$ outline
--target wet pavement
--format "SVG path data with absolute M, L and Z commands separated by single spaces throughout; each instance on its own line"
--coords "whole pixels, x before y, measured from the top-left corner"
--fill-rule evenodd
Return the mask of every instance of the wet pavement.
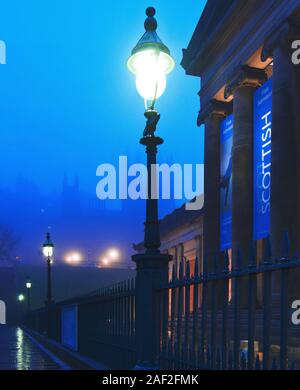
M 0 370 L 58 370 L 62 369 L 60 365 L 51 358 L 47 353 L 40 349 L 38 344 L 34 341 L 19 327 L 12 327 L 5 325 L 0 325 Z

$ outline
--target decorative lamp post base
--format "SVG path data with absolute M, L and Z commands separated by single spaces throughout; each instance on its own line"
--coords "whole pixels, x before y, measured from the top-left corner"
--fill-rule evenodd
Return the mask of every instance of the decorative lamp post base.
M 137 272 L 136 281 L 136 291 L 138 291 L 136 298 L 136 328 L 137 354 L 137 362 L 135 369 L 139 370 L 146 369 L 154 369 L 158 367 L 159 347 L 157 341 L 159 337 L 161 319 L 159 309 L 162 296 L 159 296 L 158 289 L 162 286 L 168 284 L 168 275 L 169 263 L 172 259 L 172 255 L 159 253 L 154 254 L 146 253 L 144 254 L 137 254 L 132 256 L 132 260 L 136 263 Z

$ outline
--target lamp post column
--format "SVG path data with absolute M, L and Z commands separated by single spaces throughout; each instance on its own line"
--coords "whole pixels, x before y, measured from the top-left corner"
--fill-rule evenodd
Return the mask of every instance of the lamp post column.
M 52 301 L 52 288 L 51 271 L 51 259 L 49 255 L 47 258 L 47 298 L 46 303 L 49 307 L 51 305 Z
M 31 299 L 30 288 L 27 288 L 27 312 L 29 313 L 31 309 Z
M 148 187 L 146 205 L 146 214 L 144 242 L 145 253 L 133 255 L 132 259 L 136 264 L 137 271 L 136 282 L 136 298 L 135 311 L 137 351 L 137 361 L 136 368 L 143 367 L 149 367 L 154 368 L 158 366 L 159 351 L 166 346 L 167 338 L 168 292 L 164 290 L 158 294 L 158 289 L 168 283 L 168 276 L 169 262 L 173 256 L 160 253 L 160 232 L 159 228 L 156 174 L 156 162 L 157 146 L 163 143 L 162 139 L 154 135 L 160 116 L 154 109 L 155 102 L 165 90 L 166 84 L 166 75 L 172 71 L 175 64 L 168 48 L 156 34 L 157 22 L 154 16 L 156 12 L 153 7 L 147 7 L 146 12 L 147 17 L 144 24 L 145 32 L 133 49 L 127 63 L 128 68 L 136 77 L 137 90 L 144 99 L 146 108 L 151 101 L 145 113 L 146 121 L 146 126 L 140 143 L 146 147 L 147 161 Z M 158 310 L 162 303 L 162 319 Z
M 158 253 L 160 246 L 160 236 L 158 214 L 158 202 L 156 176 L 156 162 L 157 146 L 163 144 L 163 139 L 151 134 L 147 134 L 139 141 L 142 145 L 146 146 L 147 162 L 148 181 L 147 183 L 148 187 L 147 191 L 146 210 L 145 232 L 144 239 L 144 246 L 146 250 L 146 253 Z M 158 121 L 160 116 L 156 111 L 150 110 L 151 111 L 146 111 L 145 116 L 152 126 L 155 126 Z M 150 130 L 153 131 L 154 128 Z
M 155 111 L 150 111 L 145 114 L 147 121 L 146 131 L 140 143 L 146 146 L 147 160 L 148 184 L 148 196 L 146 202 L 146 216 L 144 238 L 145 253 L 133 255 L 132 259 L 136 264 L 137 271 L 136 282 L 136 329 L 137 351 L 137 363 L 136 368 L 154 368 L 158 366 L 158 360 L 160 344 L 160 339 L 164 340 L 166 335 L 160 334 L 160 323 L 161 319 L 159 311 L 159 305 L 163 300 L 163 311 L 167 314 L 167 296 L 158 296 L 157 289 L 168 283 L 168 274 L 169 262 L 173 257 L 168 254 L 164 254 L 160 253 L 160 232 L 159 228 L 157 191 L 155 166 L 156 162 L 157 146 L 163 143 L 162 138 L 154 136 L 155 126 L 159 119 L 159 115 Z
M 53 255 L 53 252 L 54 246 L 50 238 L 50 233 L 48 232 L 46 236 L 46 240 L 44 244 L 43 245 L 43 253 L 46 259 L 47 265 L 47 292 L 45 304 L 46 308 L 47 316 L 47 329 L 48 337 L 52 336 L 51 335 L 51 310 L 53 302 L 52 299 L 51 268 L 51 259 Z

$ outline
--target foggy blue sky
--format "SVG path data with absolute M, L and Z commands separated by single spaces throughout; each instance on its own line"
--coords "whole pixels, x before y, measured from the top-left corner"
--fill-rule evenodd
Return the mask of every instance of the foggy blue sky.
M 126 69 L 126 61 L 133 47 L 144 32 L 145 7 L 151 5 L 157 8 L 158 34 L 169 47 L 176 62 L 176 69 L 168 78 L 167 90 L 157 104 L 161 117 L 158 132 L 166 141 L 159 151 L 159 162 L 203 163 L 203 131 L 195 126 L 199 103 L 197 93 L 200 87 L 198 79 L 186 76 L 180 65 L 182 49 L 186 47 L 200 17 L 205 1 L 188 0 L 173 2 L 162 0 L 109 1 L 89 0 L 82 1 L 58 0 L 12 0 L 0 4 L 0 39 L 5 41 L 7 46 L 7 65 L 0 65 L 0 124 L 1 132 L 0 153 L 1 175 L 0 187 L 15 187 L 16 177 L 20 174 L 36 183 L 43 194 L 56 190 L 60 191 L 64 174 L 78 175 L 80 188 L 94 196 L 97 180 L 95 173 L 99 163 L 115 163 L 120 155 L 128 155 L 131 162 L 143 161 L 145 156 L 143 147 L 138 142 L 144 128 L 143 103 L 135 88 L 134 78 Z M 25 192 L 17 195 L 21 197 L 27 197 Z M 144 215 L 140 215 L 141 223 Z
M 4 169 L 1 174 L 1 185 L 14 183 L 15 176 L 20 172 L 36 181 L 44 191 L 60 185 L 64 172 L 79 174 L 81 185 L 93 192 L 96 184 L 95 171 L 98 164 L 112 161 L 119 155 L 143 156 L 143 150 L 137 142 L 144 127 L 143 102 L 135 90 L 134 79 L 125 66 L 131 50 L 143 32 L 144 12 L 150 1 L 100 1 L 96 0 L 78 1 L 31 1 L 14 0 L 1 3 L 0 22 L 0 39 L 7 43 L 7 65 L 0 67 L 1 146 L 0 155 L 1 165 Z M 203 150 L 201 143 L 202 135 L 196 127 L 196 115 L 199 108 L 197 94 L 200 85 L 197 79 L 185 76 L 179 64 L 181 59 L 181 49 L 186 46 L 200 16 L 204 1 L 193 0 L 174 2 L 162 0 L 153 0 L 151 4 L 157 8 L 158 33 L 170 48 L 178 66 L 169 78 L 167 91 L 156 105 L 162 116 L 159 129 L 166 142 L 160 152 L 160 159 L 171 159 L 175 162 L 202 162 Z

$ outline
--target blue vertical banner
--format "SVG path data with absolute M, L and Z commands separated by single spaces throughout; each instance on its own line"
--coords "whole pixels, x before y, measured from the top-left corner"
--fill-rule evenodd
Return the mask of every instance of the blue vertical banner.
M 272 120 L 272 79 L 270 79 L 254 92 L 254 127 L 253 132 L 254 136 L 253 153 L 253 209 L 253 236 L 254 240 L 259 240 L 269 235 L 270 229 L 270 208 L 271 186 L 271 152 Z
M 221 122 L 220 135 L 220 251 L 231 248 L 232 244 L 232 156 L 233 134 L 233 115 L 230 115 Z

